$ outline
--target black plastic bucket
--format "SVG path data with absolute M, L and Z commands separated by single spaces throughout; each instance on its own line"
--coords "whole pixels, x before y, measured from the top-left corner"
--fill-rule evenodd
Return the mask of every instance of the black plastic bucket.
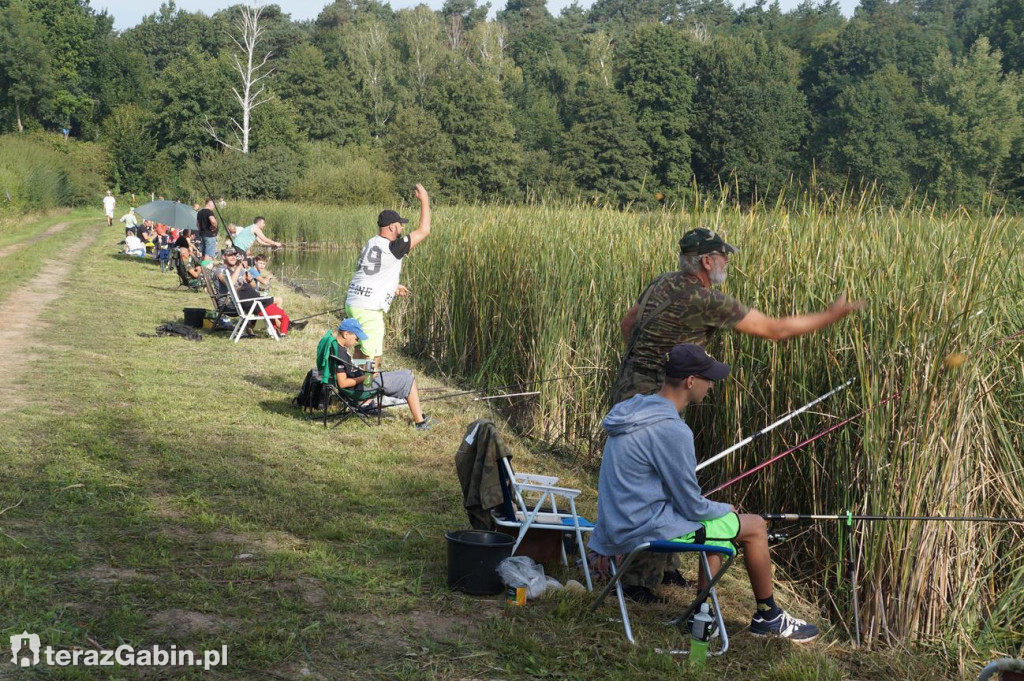
M 445 535 L 447 545 L 448 571 L 447 583 L 449 588 L 475 595 L 492 595 L 500 593 L 506 588 L 496 570 L 501 561 L 511 556 L 514 541 L 513 537 L 496 532 L 477 530 L 448 531 Z
M 183 312 L 185 324 L 191 327 L 199 329 L 203 327 L 203 321 L 205 317 L 206 310 L 202 308 L 184 308 Z

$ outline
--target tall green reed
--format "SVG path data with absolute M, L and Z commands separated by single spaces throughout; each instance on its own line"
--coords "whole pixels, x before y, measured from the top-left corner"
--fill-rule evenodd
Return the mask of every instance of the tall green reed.
M 743 249 L 732 261 L 725 291 L 774 317 L 822 309 L 843 291 L 868 301 L 869 309 L 811 336 L 775 344 L 736 333 L 722 333 L 708 349 L 734 368 L 708 404 L 687 413 L 702 453 L 710 455 L 852 376 L 857 386 L 757 441 L 708 473 L 705 484 L 719 481 L 898 391 L 902 396 L 871 411 L 858 421 L 718 495 L 748 510 L 1024 516 L 1024 470 L 1020 465 L 1023 367 L 1016 342 L 976 354 L 958 370 L 945 369 L 941 359 L 950 352 L 980 350 L 1024 324 L 1018 301 L 1024 278 L 1019 260 L 1021 220 L 1000 215 L 943 214 L 924 204 L 888 208 L 867 195 L 821 198 L 806 192 L 774 205 L 742 206 L 697 194 L 688 206 L 637 214 L 579 205 L 437 207 L 432 237 L 409 257 L 403 277 L 415 296 L 396 304 L 389 316 L 393 339 L 451 376 L 487 386 L 565 376 L 539 385 L 540 395 L 532 407 L 514 412 L 523 431 L 573 450 L 585 461 L 597 465 L 608 390 L 623 347 L 618 321 L 652 278 L 675 267 L 677 239 L 688 229 L 702 224 L 720 231 Z M 1017 527 L 890 522 L 858 525 L 861 615 L 868 641 L 949 641 L 979 657 L 993 644 L 1007 651 L 1024 647 L 1019 597 L 1024 583 L 1024 529 Z M 278 239 L 338 243 L 353 251 L 374 232 L 376 209 L 348 210 L 279 204 L 251 206 L 269 216 Z M 842 533 L 825 523 L 776 554 L 787 573 L 821 587 L 822 601 L 846 622 L 851 619 L 849 592 L 839 568 Z M 335 275 L 346 282 L 357 254 L 342 254 Z

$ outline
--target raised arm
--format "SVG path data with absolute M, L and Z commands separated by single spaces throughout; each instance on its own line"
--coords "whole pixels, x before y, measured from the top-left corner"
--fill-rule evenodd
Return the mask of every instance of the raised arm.
M 431 227 L 431 209 L 428 193 L 422 185 L 416 184 L 416 197 L 420 202 L 420 216 L 418 228 L 409 234 L 410 244 L 410 250 L 414 249 L 421 242 L 429 236 Z
M 846 293 L 842 293 L 830 307 L 823 311 L 814 313 L 795 315 L 779 318 L 768 317 L 758 310 L 751 309 L 743 319 L 735 326 L 736 330 L 746 334 L 774 341 L 778 341 L 801 336 L 816 331 L 842 319 L 855 310 L 863 310 L 866 304 L 861 300 L 848 303 Z

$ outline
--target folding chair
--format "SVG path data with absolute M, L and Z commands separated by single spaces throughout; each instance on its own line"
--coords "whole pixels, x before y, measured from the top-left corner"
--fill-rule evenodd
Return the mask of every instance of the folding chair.
M 269 315 L 260 299 L 250 299 L 240 300 L 236 289 L 230 277 L 228 277 L 227 288 L 230 296 L 231 304 L 237 314 L 235 326 L 229 338 L 236 343 L 240 340 L 249 322 L 264 321 L 269 335 L 276 340 L 281 340 L 271 320 L 281 319 L 281 315 Z M 250 303 L 247 312 L 243 303 Z
M 369 425 L 372 412 L 376 411 L 378 427 L 382 422 L 382 402 L 384 394 L 383 387 L 367 389 L 361 384 L 348 389 L 338 388 L 336 384 L 329 384 L 325 386 L 326 392 L 323 398 L 323 409 L 322 416 L 325 429 L 330 418 L 336 418 L 335 427 L 352 416 L 358 416 L 364 424 Z M 339 366 L 343 365 L 349 369 L 364 370 L 332 354 L 331 357 L 338 362 Z M 340 411 L 334 414 L 329 414 L 330 406 L 336 400 L 340 407 Z M 373 400 L 372 405 L 367 405 L 368 400 Z
M 201 268 L 200 277 L 204 288 L 218 314 L 212 325 L 213 331 L 219 331 L 226 327 L 221 326 L 222 321 L 226 318 L 237 316 L 237 311 L 230 306 L 230 295 L 218 293 L 212 277 L 212 272 L 205 267 Z
M 594 527 L 592 523 L 577 513 L 575 501 L 581 490 L 555 486 L 557 477 L 519 473 L 515 473 L 507 456 L 501 458 L 499 475 L 504 499 L 500 514 L 492 510 L 492 516 L 496 524 L 501 527 L 518 528 L 518 535 L 512 549 L 513 556 L 530 529 L 557 531 L 561 533 L 574 533 L 580 555 L 588 591 L 592 591 L 592 582 L 582 535 L 586 532 L 592 532 Z M 559 512 L 558 507 L 558 498 L 568 501 L 569 512 Z M 568 566 L 564 542 L 560 542 L 562 564 Z M 530 506 L 524 497 L 524 493 L 537 497 Z
M 185 261 L 181 260 L 179 248 L 171 248 L 170 261 L 169 266 L 175 270 L 179 278 L 179 286 L 184 286 L 194 293 L 198 292 L 199 288 L 192 284 L 192 280 L 187 273 Z
M 703 573 L 710 578 L 707 585 L 699 591 L 696 597 L 683 614 L 670 621 L 672 625 L 686 625 L 691 614 L 710 596 L 712 603 L 722 646 L 716 651 L 708 651 L 715 655 L 725 654 L 729 646 L 728 637 L 715 589 L 716 585 L 737 557 L 735 549 L 703 544 L 674 542 L 661 540 L 642 543 L 631 551 L 617 567 L 617 557 L 612 557 L 611 564 L 612 578 L 600 593 L 590 608 L 591 613 L 597 609 L 611 590 L 615 589 L 626 637 L 631 643 L 635 643 L 627 610 L 620 578 L 628 569 L 638 554 L 645 551 L 653 553 L 684 553 L 699 552 Z M 709 553 L 720 554 L 725 559 L 717 572 L 712 575 L 707 557 Z

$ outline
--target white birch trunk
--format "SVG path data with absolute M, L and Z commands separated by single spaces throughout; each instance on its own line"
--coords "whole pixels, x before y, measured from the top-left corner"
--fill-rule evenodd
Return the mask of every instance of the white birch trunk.
M 206 125 L 207 130 L 218 143 L 227 148 L 248 154 L 250 145 L 252 113 L 256 108 L 268 100 L 263 81 L 273 74 L 274 70 L 266 67 L 272 52 L 268 51 L 261 58 L 257 57 L 264 32 L 259 22 L 263 9 L 261 5 L 242 6 L 242 16 L 236 24 L 239 36 L 229 35 L 242 56 L 238 54 L 233 55 L 234 68 L 238 72 L 241 82 L 241 93 L 237 87 L 232 90 L 242 110 L 241 123 L 232 117 L 234 143 L 227 142 L 220 137 L 211 123 L 207 118 Z

